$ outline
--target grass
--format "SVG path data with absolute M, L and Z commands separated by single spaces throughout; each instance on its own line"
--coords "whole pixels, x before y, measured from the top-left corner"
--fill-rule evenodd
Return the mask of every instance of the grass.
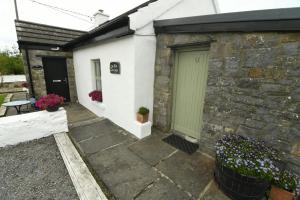
M 0 107 L 4 101 L 4 100 L 6 96 L 7 95 L 1 94 L 0 95 Z

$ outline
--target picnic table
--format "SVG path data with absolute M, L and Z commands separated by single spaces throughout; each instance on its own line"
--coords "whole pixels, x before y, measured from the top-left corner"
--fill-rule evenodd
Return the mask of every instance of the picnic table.
M 23 105 L 27 105 L 32 103 L 28 100 L 16 100 L 18 101 L 13 101 L 2 104 L 4 106 L 9 108 L 10 107 L 14 107 L 16 110 L 18 115 L 19 114 L 21 113 L 21 108 Z

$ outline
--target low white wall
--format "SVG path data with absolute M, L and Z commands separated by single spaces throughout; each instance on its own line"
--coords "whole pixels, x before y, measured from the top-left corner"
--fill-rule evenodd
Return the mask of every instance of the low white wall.
M 3 79 L 3 83 L 7 83 L 22 82 L 26 82 L 26 76 L 24 75 L 2 75 L 4 76 L 0 76 L 0 83 Z
M 0 118 L 0 148 L 8 145 L 15 145 L 19 143 L 41 138 L 49 136 L 56 133 L 68 132 L 67 118 L 66 111 L 61 107 L 59 111 L 53 112 L 42 111 L 25 114 L 6 117 Z

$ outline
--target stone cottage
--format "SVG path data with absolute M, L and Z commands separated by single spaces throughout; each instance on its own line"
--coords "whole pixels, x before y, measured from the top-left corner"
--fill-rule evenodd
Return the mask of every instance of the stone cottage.
M 214 0 L 150 0 L 113 19 L 109 20 L 107 16 L 101 12 L 97 21 L 102 23 L 94 29 L 78 38 L 66 44 L 65 48 L 73 51 L 74 64 L 78 99 L 81 104 L 99 116 L 107 118 L 136 136 L 140 139 L 151 134 L 153 107 L 154 64 L 155 60 L 156 44 L 156 38 L 153 26 L 153 21 L 155 20 L 211 14 L 217 13 L 217 7 Z M 136 112 L 142 105 L 150 109 L 150 122 L 142 124 L 136 121 Z M 103 102 L 93 102 L 89 96 L 89 93 L 96 89 L 102 91 L 103 97 Z
M 154 101 L 154 110 L 153 125 L 166 132 L 173 131 L 187 138 L 193 138 L 197 140 L 201 149 L 213 156 L 215 142 L 221 135 L 235 133 L 263 139 L 271 143 L 277 148 L 287 153 L 287 161 L 296 172 L 300 173 L 300 19 L 300 8 L 291 8 L 231 13 L 155 21 L 154 25 L 157 38 L 157 46 L 155 68 Z
M 25 67 L 25 72 L 30 88 L 29 88 L 32 96 L 38 98 L 49 93 L 55 93 L 64 97 L 68 101 L 76 102 L 77 98 L 74 69 L 73 64 L 73 58 L 72 51 L 68 51 L 62 50 L 63 45 L 85 33 L 86 32 L 69 29 L 24 21 L 16 20 L 15 24 L 17 35 L 19 48 L 22 54 Z
M 296 172 L 300 172 L 300 125 L 299 121 L 300 107 L 300 8 L 278 9 L 220 14 L 215 0 L 151 0 L 111 20 L 101 10 L 98 14 L 100 26 L 87 33 L 70 30 L 56 30 L 60 33 L 67 33 L 57 41 L 63 40 L 60 45 L 48 42 L 39 49 L 32 51 L 40 40 L 33 38 L 28 45 L 18 32 L 19 45 L 29 70 L 28 75 L 37 96 L 54 91 L 48 89 L 46 76 L 53 61 L 46 58 L 56 58 L 55 65 L 59 69 L 67 63 L 68 78 L 64 80 L 66 76 L 49 79 L 49 87 L 55 88 L 55 84 L 69 82 L 70 99 L 76 99 L 77 91 L 79 103 L 99 116 L 107 118 L 141 139 L 151 134 L 152 125 L 167 133 L 175 133 L 199 145 L 202 151 L 213 155 L 215 141 L 223 134 L 235 133 L 264 139 L 283 151 L 287 153 L 287 162 Z M 146 106 L 150 111 L 150 122 L 143 124 L 136 122 L 135 114 L 140 106 Z M 103 92 L 103 102 L 93 102 L 87 94 L 96 89 Z

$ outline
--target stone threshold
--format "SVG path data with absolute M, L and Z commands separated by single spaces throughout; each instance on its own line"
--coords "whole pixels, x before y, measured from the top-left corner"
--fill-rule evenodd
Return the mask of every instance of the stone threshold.
M 63 159 L 72 181 L 74 185 L 80 200 L 107 200 L 107 198 L 99 186 L 86 165 L 77 151 L 67 134 L 68 133 L 60 133 L 54 135 L 56 142 Z

